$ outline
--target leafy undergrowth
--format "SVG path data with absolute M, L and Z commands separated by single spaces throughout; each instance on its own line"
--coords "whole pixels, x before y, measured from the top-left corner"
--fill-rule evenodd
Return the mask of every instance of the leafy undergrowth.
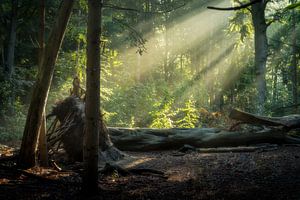
M 88 198 L 91 199 L 104 199 L 108 200 L 119 199 L 215 199 L 300 199 L 300 147 L 280 147 L 276 150 L 262 152 L 236 153 L 209 153 L 211 154 L 193 152 L 188 154 L 179 154 L 175 152 L 149 152 L 145 153 L 127 152 L 128 154 L 137 158 L 134 162 L 128 163 L 128 167 L 135 168 L 148 168 L 163 171 L 165 176 L 147 175 L 129 175 L 123 176 L 116 173 L 109 175 L 99 174 L 99 194 Z M 88 199 L 87 197 L 80 192 L 81 188 L 80 166 L 71 170 L 72 166 L 65 166 L 65 170 L 59 172 L 53 169 L 47 169 L 35 168 L 25 171 L 18 170 L 15 166 L 15 159 L 11 157 L 3 159 L 6 155 L 11 156 L 11 150 L 7 146 L 0 149 L 2 156 L 0 162 L 0 199 Z

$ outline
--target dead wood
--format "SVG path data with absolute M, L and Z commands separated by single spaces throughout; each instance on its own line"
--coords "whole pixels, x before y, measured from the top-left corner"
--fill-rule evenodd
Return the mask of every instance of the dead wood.
M 201 153 L 216 153 L 237 152 L 254 152 L 258 151 L 260 152 L 269 150 L 273 150 L 277 149 L 278 146 L 276 145 L 265 145 L 261 146 L 249 146 L 231 147 L 227 147 L 209 148 L 198 148 L 197 151 Z
M 104 124 L 100 126 L 108 132 L 105 137 L 109 137 L 109 144 L 103 145 L 105 149 L 99 149 L 100 158 L 101 162 L 107 161 L 107 162 L 119 160 L 127 155 L 119 150 L 127 151 L 150 151 L 175 150 L 180 148 L 185 145 L 189 145 L 198 148 L 236 147 L 245 146 L 244 148 L 228 149 L 218 149 L 218 151 L 253 151 L 257 148 L 247 147 L 246 146 L 264 143 L 279 144 L 300 144 L 300 139 L 296 137 L 292 137 L 287 134 L 287 131 L 300 125 L 300 116 L 291 116 L 275 118 L 259 116 L 237 110 L 233 110 L 230 115 L 231 118 L 236 119 L 244 123 L 264 125 L 269 127 L 240 131 L 230 131 L 213 128 L 180 128 L 162 129 L 140 128 L 122 128 L 110 127 L 106 128 Z M 57 145 L 61 142 L 70 159 L 76 161 L 81 161 L 82 157 L 82 145 L 84 130 L 84 103 L 82 99 L 72 96 L 57 104 L 50 115 L 55 116 L 59 120 L 59 125 L 53 125 L 55 131 L 50 131 L 48 135 L 49 143 L 53 146 Z M 202 152 L 214 152 L 214 149 L 202 149 Z M 105 138 L 100 138 L 100 143 L 107 140 Z
M 256 124 L 268 126 L 281 126 L 285 128 L 287 130 L 283 130 L 285 131 L 292 130 L 290 129 L 300 128 L 300 115 L 292 115 L 280 117 L 272 117 L 260 116 L 242 111 L 233 108 L 229 116 L 230 118 L 250 124 Z
M 200 128 L 186 129 L 182 128 L 164 129 L 152 129 L 138 128 L 134 129 L 128 128 L 108 128 L 112 140 L 116 147 L 122 150 L 131 151 L 154 151 L 178 149 L 187 144 L 197 148 L 233 147 L 253 145 L 263 143 L 283 144 L 287 143 L 300 144 L 300 139 L 298 138 L 289 136 L 279 128 L 280 129 L 272 128 L 265 129 L 255 132 L 229 131 L 212 128 Z

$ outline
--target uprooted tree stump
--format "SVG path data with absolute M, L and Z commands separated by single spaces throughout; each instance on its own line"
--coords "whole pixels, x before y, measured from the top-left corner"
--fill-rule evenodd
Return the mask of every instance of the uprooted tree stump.
M 83 100 L 78 97 L 74 96 L 70 96 L 64 100 L 57 103 L 53 108 L 51 113 L 46 117 L 49 118 L 54 116 L 56 117 L 53 122 L 48 129 L 47 134 L 48 145 L 50 150 L 50 152 L 54 153 L 62 146 L 65 150 L 67 154 L 70 161 L 82 161 L 83 157 L 83 146 L 85 115 L 85 105 Z M 101 119 L 99 122 L 102 134 L 99 135 L 99 152 L 100 160 L 111 161 L 117 161 L 127 155 L 123 153 L 116 148 L 111 141 L 108 135 L 108 131 L 104 123 L 103 124 Z
M 279 118 L 272 118 L 257 116 L 234 109 L 230 116 L 245 123 L 263 125 L 262 127 L 254 129 L 251 131 L 231 131 L 214 128 L 183 128 L 161 129 L 139 128 L 114 128 L 112 127 L 106 128 L 102 122 L 101 128 L 108 132 L 105 137 L 109 138 L 100 137 L 100 144 L 103 144 L 103 141 L 107 141 L 99 151 L 102 157 L 113 160 L 117 160 L 125 156 L 117 149 L 129 151 L 154 151 L 178 149 L 186 144 L 194 147 L 201 148 L 231 147 L 244 146 L 262 143 L 285 144 L 283 143 L 300 144 L 300 138 L 291 136 L 287 133 L 292 129 L 298 128 L 300 124 L 300 116 L 296 116 Z M 57 148 L 62 144 L 71 160 L 81 160 L 82 156 L 84 127 L 84 102 L 79 98 L 71 96 L 55 105 L 52 112 L 48 117 L 53 116 L 57 116 L 48 131 L 48 139 L 49 145 L 52 149 Z

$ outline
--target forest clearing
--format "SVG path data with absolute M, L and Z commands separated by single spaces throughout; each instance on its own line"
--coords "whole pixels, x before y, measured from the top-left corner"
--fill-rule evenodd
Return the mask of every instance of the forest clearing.
M 299 72 L 300 42 L 299 38 L 300 4 L 299 0 L 210 0 L 125 0 L 0 0 L 0 199 L 167 199 L 300 199 L 300 133 Z

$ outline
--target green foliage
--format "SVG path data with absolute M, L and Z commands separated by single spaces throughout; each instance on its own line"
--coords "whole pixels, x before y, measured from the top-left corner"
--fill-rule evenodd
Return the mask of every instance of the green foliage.
M 108 118 L 111 119 L 107 122 L 109 125 L 120 126 L 132 126 L 133 124 L 136 126 L 143 127 L 148 125 L 150 120 L 150 116 L 148 114 L 153 108 L 154 101 L 153 97 L 155 94 L 152 85 L 138 85 L 127 88 L 126 90 L 118 89 L 114 91 L 108 102 L 104 102 L 104 109 L 109 113 L 115 113 Z
M 191 99 L 185 103 L 185 107 L 183 108 L 179 108 L 177 112 L 176 118 L 178 119 L 175 123 L 177 127 L 184 128 L 194 128 L 198 122 L 199 118 L 199 114 L 196 108 L 195 101 Z
M 249 11 L 243 9 L 236 12 L 235 13 L 230 19 L 229 28 L 229 34 L 236 32 L 240 34 L 240 42 L 244 42 L 245 40 L 245 38 L 249 38 L 253 37 L 253 28 L 251 20 L 251 15 L 250 17 Z
M 22 135 L 26 119 L 26 117 L 24 107 L 21 103 L 20 100 L 17 100 L 14 104 L 14 115 L 9 115 L 11 116 L 5 115 L 3 116 L 2 121 L 0 125 L 0 142 L 5 142 L 13 140 L 18 140 L 22 138 Z
M 157 109 L 154 111 L 150 112 L 150 113 L 153 118 L 153 120 L 150 126 L 152 128 L 172 128 L 174 127 L 174 123 L 172 119 L 174 117 L 175 113 L 172 109 L 173 100 L 169 100 L 168 102 L 164 103 L 157 103 L 153 106 Z
M 300 2 L 296 2 L 298 3 L 294 3 L 289 5 L 284 9 L 298 9 L 299 11 L 300 3 Z

